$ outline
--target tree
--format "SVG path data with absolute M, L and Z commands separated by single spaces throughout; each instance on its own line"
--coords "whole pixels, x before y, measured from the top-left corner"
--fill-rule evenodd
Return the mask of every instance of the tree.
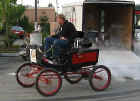
M 14 24 L 18 24 L 17 23 L 23 14 L 25 10 L 25 7 L 21 5 L 17 5 L 16 2 L 18 0 L 0 0 L 0 19 L 4 29 L 5 29 L 5 43 L 7 47 L 10 47 L 12 44 L 11 39 L 12 41 L 11 37 L 11 33 L 10 32 L 11 26 L 16 25 Z
M 34 24 L 29 22 L 29 20 L 27 16 L 23 16 L 19 21 L 19 26 L 23 27 L 25 32 L 28 33 L 30 33 L 34 31 Z
M 41 32 L 44 33 L 50 34 L 50 24 L 48 20 L 48 17 L 47 16 L 44 16 L 40 17 L 40 20 Z
M 25 9 L 25 7 L 21 5 L 17 5 L 13 6 L 10 8 L 8 12 L 9 12 L 7 19 L 8 23 L 11 25 L 17 25 L 21 18 L 24 13 Z M 10 18 L 10 19 L 9 20 L 9 18 Z M 11 19 L 12 19 L 12 20 L 11 21 Z
M 1 21 L 0 23 L 0 33 L 2 30 L 2 26 L 3 28 Z
M 0 14 L 2 13 L 2 5 L 0 1 Z M 0 15 L 0 23 L 2 20 L 2 16 Z
M 1 21 L 3 24 L 6 20 L 6 12 L 7 14 L 6 9 L 9 7 L 7 7 L 10 2 L 10 0 L 0 0 L 0 12 L 1 16 L 0 14 Z
M 50 33 L 50 24 L 47 16 L 44 16 L 40 17 L 40 23 L 42 35 L 42 40 L 43 38 L 42 42 L 44 42 L 44 40 Z
M 7 16 L 9 13 L 8 12 L 10 1 L 11 0 L 0 0 L 0 6 L 1 4 L 0 8 L 0 12 L 1 16 L 0 15 L 1 21 L 1 22 L 4 26 L 6 35 L 5 38 L 5 42 L 6 46 L 9 46 L 10 42 L 8 42 L 9 40 L 9 36 L 8 32 L 9 34 L 8 29 Z
M 17 1 L 18 0 L 10 0 L 10 3 L 15 5 Z
M 0 16 L 0 32 L 2 29 L 2 16 Z M 2 11 L 1 10 L 2 10 L 1 6 L 2 6 L 0 1 L 0 13 L 0 15 Z

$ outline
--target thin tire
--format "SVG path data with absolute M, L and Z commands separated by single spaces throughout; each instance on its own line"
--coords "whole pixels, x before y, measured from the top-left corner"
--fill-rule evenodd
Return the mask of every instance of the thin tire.
M 18 84 L 25 88 L 28 88 L 34 86 L 35 83 L 34 78 L 28 78 L 27 74 L 31 71 L 26 71 L 28 72 L 24 71 L 25 72 L 27 72 L 23 74 L 21 73 L 24 68 L 27 69 L 29 69 L 30 70 L 32 65 L 33 66 L 35 67 L 33 68 L 37 68 L 38 66 L 39 70 L 41 67 L 39 68 L 39 66 L 35 64 L 30 63 L 26 63 L 22 65 L 21 65 L 18 69 L 16 73 L 16 79 Z M 30 82 L 31 81 L 27 82 L 29 81 L 26 82 L 20 78 L 25 77 L 27 81 L 28 80 L 30 79 L 32 81 Z M 27 66 L 29 67 L 26 67 Z M 39 72 L 39 71 L 38 70 L 38 72 Z
M 62 78 L 61 77 L 56 70 L 52 69 L 46 69 L 41 72 L 40 73 L 37 77 L 36 82 L 36 88 L 39 93 L 44 96 L 48 97 L 49 96 L 53 96 L 57 94 L 57 91 L 58 93 L 62 86 Z M 52 87 L 52 85 L 55 85 L 55 88 Z M 41 84 L 42 82 L 42 86 Z
M 93 70 L 90 74 L 89 77 L 89 83 L 92 89 L 96 91 L 104 91 L 105 90 L 110 86 L 111 82 L 111 74 L 110 70 L 106 67 L 101 65 L 102 66 L 98 66 L 95 68 Z M 105 74 L 106 74 L 108 75 L 103 75 L 103 70 Z

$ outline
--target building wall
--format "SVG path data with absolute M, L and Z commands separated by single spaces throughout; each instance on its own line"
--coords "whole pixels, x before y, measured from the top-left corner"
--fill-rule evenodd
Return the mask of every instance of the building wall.
M 57 25 L 55 21 L 55 9 L 53 8 L 49 8 L 45 7 L 47 8 L 38 8 L 38 18 L 37 16 L 38 20 L 37 18 L 38 22 L 40 22 L 40 17 L 43 16 L 47 16 L 49 19 L 50 25 L 51 27 L 50 31 L 51 29 L 51 34 L 54 33 L 55 28 L 56 30 Z M 30 22 L 34 23 L 35 19 L 35 12 L 34 8 L 26 8 L 26 10 L 24 14 L 25 15 L 28 17 Z
M 38 8 L 38 23 L 40 21 L 40 17 L 43 16 L 47 16 L 49 18 L 49 22 L 54 22 L 55 20 L 55 9 L 53 8 Z M 34 22 L 35 15 L 35 11 L 34 8 L 27 8 L 25 12 L 25 14 L 29 19 L 30 22 Z

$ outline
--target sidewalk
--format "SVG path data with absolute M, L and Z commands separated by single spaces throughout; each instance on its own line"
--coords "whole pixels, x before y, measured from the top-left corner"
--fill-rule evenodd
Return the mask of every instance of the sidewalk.
M 19 56 L 19 55 L 18 51 L 17 53 L 0 53 L 0 57 L 15 57 Z
M 41 46 L 42 44 L 42 38 L 40 37 L 42 37 L 40 33 L 36 32 L 34 33 L 32 33 L 30 37 L 31 39 L 30 40 L 30 44 L 33 45 L 37 45 Z M 15 53 L 0 53 L 0 57 L 15 57 L 19 56 L 19 52 Z M 18 43 L 21 44 L 21 43 L 18 39 L 17 42 L 13 43 L 17 45 Z

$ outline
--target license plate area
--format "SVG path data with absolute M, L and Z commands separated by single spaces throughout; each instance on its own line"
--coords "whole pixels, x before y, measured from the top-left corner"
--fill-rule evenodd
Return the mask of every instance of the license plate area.
M 37 54 L 36 49 L 30 49 L 30 61 L 34 63 L 37 63 Z

